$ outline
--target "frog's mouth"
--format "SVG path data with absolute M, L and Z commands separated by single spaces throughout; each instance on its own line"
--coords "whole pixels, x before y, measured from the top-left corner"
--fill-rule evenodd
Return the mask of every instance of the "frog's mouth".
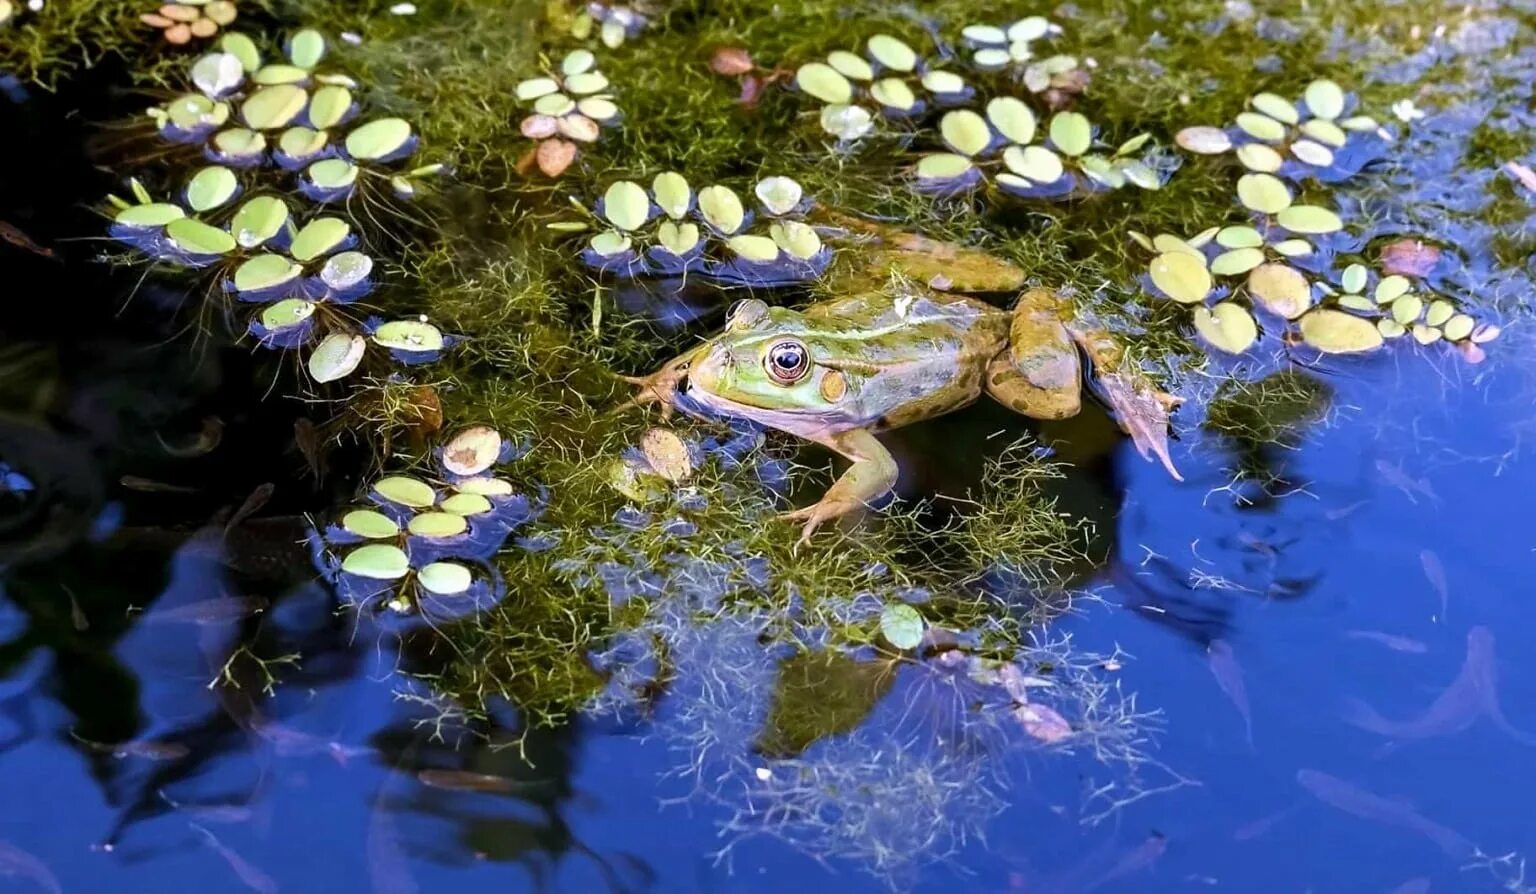
M 844 412 L 835 407 L 813 405 L 789 409 L 761 406 L 727 398 L 719 392 L 731 390 L 734 375 L 728 363 L 712 363 L 706 358 L 678 380 L 679 405 L 700 410 L 702 415 L 725 419 L 747 419 L 770 428 L 811 439 L 832 431 L 848 427 Z

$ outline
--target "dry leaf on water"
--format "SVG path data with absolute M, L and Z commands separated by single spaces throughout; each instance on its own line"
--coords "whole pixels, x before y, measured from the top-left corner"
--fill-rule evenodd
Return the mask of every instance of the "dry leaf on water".
M 550 178 L 558 177 L 571 165 L 577 153 L 577 144 L 561 139 L 555 138 L 542 141 L 536 150 L 536 163 L 541 172 Z
M 1055 709 L 1039 704 L 1026 704 L 1013 708 L 1013 714 L 1027 734 L 1040 741 L 1051 744 L 1065 740 L 1072 735 L 1072 729 L 1066 720 Z
M 1384 246 L 1381 254 L 1382 274 L 1387 275 L 1399 275 L 1421 277 L 1427 274 L 1439 261 L 1442 253 L 1439 248 L 1415 239 L 1402 239 Z
M 725 76 L 735 76 L 745 74 L 754 70 L 755 65 L 747 49 L 736 47 L 719 47 L 715 51 L 710 61 L 711 70 L 718 74 Z

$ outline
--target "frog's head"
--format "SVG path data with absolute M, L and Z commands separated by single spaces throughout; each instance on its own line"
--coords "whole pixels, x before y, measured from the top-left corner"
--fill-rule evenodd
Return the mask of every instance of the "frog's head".
M 786 308 L 771 308 L 758 299 L 746 299 L 733 306 L 724 331 L 697 353 L 688 375 L 687 395 L 722 416 L 749 418 L 771 427 L 805 436 L 859 425 L 848 372 L 836 354 L 836 343 L 820 338 L 801 314 Z

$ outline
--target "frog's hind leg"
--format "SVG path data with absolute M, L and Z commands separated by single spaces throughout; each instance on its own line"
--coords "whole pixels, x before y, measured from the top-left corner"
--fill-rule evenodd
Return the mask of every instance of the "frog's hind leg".
M 804 544 L 821 523 L 856 511 L 891 490 L 897 479 L 898 467 L 890 454 L 871 433 L 861 428 L 812 439 L 851 460 L 852 464 L 814 505 L 781 514 L 780 519 L 804 522 L 799 543 Z
M 1032 289 L 1021 296 L 1014 312 L 1010 327 L 1009 347 L 992 359 L 986 371 L 985 391 L 995 400 L 1018 413 L 1037 419 L 1061 419 L 1076 415 L 1081 407 L 1082 373 L 1080 356 L 1070 333 L 1063 322 L 1064 301 L 1055 293 L 1046 289 Z

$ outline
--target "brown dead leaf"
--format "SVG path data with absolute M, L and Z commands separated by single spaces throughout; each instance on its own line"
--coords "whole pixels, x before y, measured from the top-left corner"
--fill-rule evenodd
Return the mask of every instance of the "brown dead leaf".
M 1028 735 L 1047 744 L 1053 744 L 1071 737 L 1073 733 L 1069 723 L 1055 709 L 1039 704 L 1024 704 L 1013 709 L 1013 714 Z
M 551 138 L 541 142 L 536 151 L 536 162 L 539 170 L 549 177 L 554 178 L 558 177 L 571 165 L 577 154 L 577 144 L 558 138 Z
M 1401 275 L 1419 277 L 1426 275 L 1440 260 L 1442 252 L 1438 247 L 1418 240 L 1405 238 L 1386 245 L 1381 251 L 1381 266 L 1383 275 Z
M 401 411 L 401 421 L 406 425 L 411 442 L 419 449 L 429 437 L 441 429 L 443 420 L 441 405 L 435 389 L 427 385 L 422 385 L 412 389 L 409 402 Z
M 745 48 L 724 46 L 716 48 L 709 63 L 712 71 L 723 76 L 735 76 L 749 73 L 756 67 L 749 52 Z

